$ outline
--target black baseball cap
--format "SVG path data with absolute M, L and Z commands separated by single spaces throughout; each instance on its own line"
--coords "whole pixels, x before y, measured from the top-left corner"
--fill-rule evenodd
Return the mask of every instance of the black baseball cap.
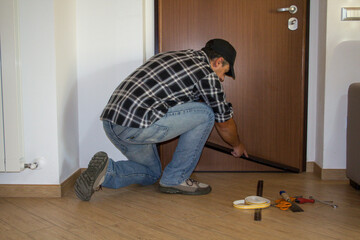
M 213 50 L 219 54 L 230 64 L 230 68 L 228 72 L 225 74 L 235 79 L 235 75 L 234 68 L 233 68 L 236 56 L 236 51 L 234 47 L 227 41 L 222 39 L 211 39 L 206 43 L 205 48 L 209 48 Z

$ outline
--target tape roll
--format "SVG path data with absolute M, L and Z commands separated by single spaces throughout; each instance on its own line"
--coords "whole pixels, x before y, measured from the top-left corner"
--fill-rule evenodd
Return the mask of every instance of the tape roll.
M 242 200 L 237 200 L 233 202 L 233 206 L 240 209 L 255 209 L 266 208 L 270 206 L 271 201 L 265 198 L 257 196 L 249 196 Z

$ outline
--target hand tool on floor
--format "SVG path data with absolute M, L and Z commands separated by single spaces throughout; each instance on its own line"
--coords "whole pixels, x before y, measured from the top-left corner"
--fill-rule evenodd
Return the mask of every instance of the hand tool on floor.
M 291 206 L 288 208 L 293 212 L 302 212 L 305 211 L 294 202 L 292 202 L 288 194 L 284 191 L 280 191 L 280 194 L 286 201 L 291 203 Z
M 313 199 L 308 199 L 300 197 L 296 197 L 295 200 L 295 202 L 300 204 L 309 203 L 313 203 L 316 201 Z
M 276 207 L 280 208 L 279 209 L 284 211 L 289 209 L 292 205 L 291 203 L 282 198 L 277 200 L 276 200 L 274 205 L 271 205 Z
M 279 199 L 274 202 L 276 203 L 272 205 L 276 207 L 277 207 L 281 210 L 286 210 L 290 208 L 292 204 L 290 203 L 293 202 L 295 202 L 300 204 L 309 203 L 314 203 L 314 200 L 312 199 L 308 199 L 300 197 L 290 197 L 291 202 L 289 202 L 287 201 L 283 198 Z
M 262 197 L 263 193 L 263 180 L 259 180 L 258 182 L 257 189 L 257 196 L 258 196 Z M 261 221 L 261 209 L 256 209 L 254 215 L 254 220 L 257 221 Z
M 324 204 L 332 206 L 333 208 L 337 208 L 338 206 L 334 204 L 333 205 L 333 201 L 323 201 L 313 198 L 313 196 L 309 196 L 309 199 L 311 199 L 315 201 L 315 202 L 319 202 Z

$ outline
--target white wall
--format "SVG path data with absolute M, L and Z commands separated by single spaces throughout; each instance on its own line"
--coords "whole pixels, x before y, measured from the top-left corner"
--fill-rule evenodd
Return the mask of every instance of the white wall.
M 59 167 L 59 173 L 60 183 L 67 179 L 73 173 L 79 169 L 78 118 L 77 75 L 77 60 L 76 55 L 77 51 L 76 38 L 76 1 L 72 0 L 54 0 L 54 7 L 55 46 L 56 56 L 55 60 L 56 64 L 57 116 L 58 129 L 57 130 L 58 135 Z
M 360 82 L 360 21 L 341 21 L 341 7 L 360 7 L 360 0 L 344 0 L 332 1 L 312 0 L 310 7 L 310 43 L 309 66 L 309 83 L 308 134 L 307 161 L 314 161 L 323 169 L 346 169 L 346 129 L 347 107 L 347 93 L 349 85 L 354 82 Z
M 78 78 L 79 114 L 79 135 L 80 157 L 80 167 L 86 167 L 92 156 L 98 151 L 105 151 L 115 160 L 124 160 L 126 159 L 112 144 L 107 138 L 103 130 L 102 123 L 99 118 L 113 91 L 124 78 L 142 64 L 145 52 L 144 47 L 144 41 L 143 0 L 113 0 L 104 2 L 96 0 L 77 0 L 77 7 Z
M 325 86 L 324 125 L 324 138 L 323 161 L 323 168 L 328 169 L 334 168 L 337 169 L 342 169 L 346 168 L 346 129 L 347 107 L 347 93 L 349 85 L 354 82 L 360 82 L 360 21 L 341 21 L 341 7 L 360 7 L 360 0 L 339 0 L 335 1 L 328 1 L 327 6 L 326 62 L 325 77 Z

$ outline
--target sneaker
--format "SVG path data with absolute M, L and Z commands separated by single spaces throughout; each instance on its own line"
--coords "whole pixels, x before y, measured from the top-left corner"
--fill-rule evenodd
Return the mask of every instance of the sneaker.
M 159 189 L 161 192 L 166 193 L 175 194 L 194 195 L 203 195 L 207 194 L 211 192 L 211 187 L 207 184 L 201 183 L 197 181 L 190 178 L 183 182 L 179 185 L 173 186 L 167 186 L 160 184 Z
M 89 163 L 87 168 L 78 178 L 74 186 L 75 192 L 78 198 L 84 201 L 89 201 L 94 192 L 100 188 L 102 183 L 104 182 L 105 176 L 107 169 L 109 163 L 107 154 L 104 152 L 97 152 L 93 157 Z

